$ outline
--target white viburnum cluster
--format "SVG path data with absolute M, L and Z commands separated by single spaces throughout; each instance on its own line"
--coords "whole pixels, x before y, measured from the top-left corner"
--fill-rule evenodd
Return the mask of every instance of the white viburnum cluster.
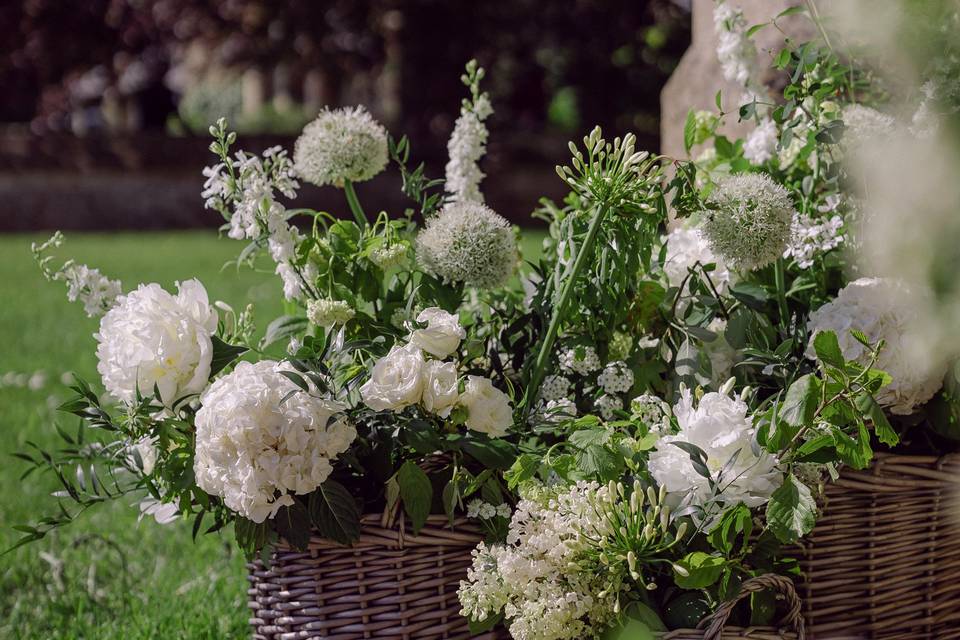
M 794 220 L 792 238 L 791 243 L 783 254 L 784 259 L 794 259 L 800 268 L 807 269 L 812 266 L 816 257 L 837 248 L 843 244 L 844 236 L 842 232 L 843 224 L 843 218 L 839 215 L 834 215 L 827 218 L 814 218 L 805 214 L 796 213 Z
M 708 274 L 719 295 L 725 294 L 735 279 L 729 268 L 721 257 L 715 254 L 703 233 L 697 228 L 677 227 L 668 234 L 665 240 L 667 250 L 663 270 L 669 285 L 675 287 L 684 286 L 684 293 L 689 293 L 689 286 L 684 283 L 691 269 L 698 265 L 714 264 L 715 268 Z
M 614 420 L 617 416 L 617 412 L 623 409 L 623 401 L 617 396 L 608 394 L 604 394 L 595 400 L 594 407 L 603 419 L 609 421 Z
M 479 499 L 474 499 L 467 504 L 467 510 L 466 514 L 468 518 L 486 520 L 496 517 L 501 517 L 507 519 L 511 517 L 512 511 L 509 505 L 505 503 L 497 505 L 492 504 Z
M 869 364 L 869 349 L 852 335 L 851 331 L 859 330 L 873 343 L 885 341 L 874 367 L 889 374 L 893 381 L 876 393 L 876 401 L 894 414 L 909 415 L 919 406 L 927 402 L 941 387 L 948 364 L 929 343 L 924 333 L 924 310 L 927 306 L 923 295 L 911 290 L 898 280 L 883 278 L 861 278 L 850 283 L 839 292 L 835 299 L 811 313 L 807 328 L 811 336 L 807 356 L 815 359 L 813 341 L 818 332 L 829 330 L 836 333 L 844 358 L 865 365 Z
M 484 122 L 494 112 L 487 93 L 479 94 L 475 101 L 465 101 L 448 143 L 449 160 L 445 168 L 445 190 L 450 194 L 452 202 L 483 202 L 484 198 L 479 186 L 485 175 L 480 169 L 478 164 L 485 154 L 488 132 Z
M 581 376 L 585 376 L 601 368 L 601 361 L 595 350 L 592 346 L 580 346 L 566 349 L 561 352 L 558 359 L 561 369 Z
M 605 536 L 610 528 L 609 520 L 601 514 L 603 506 L 614 500 L 607 488 L 593 483 L 580 482 L 565 492 L 553 497 L 537 499 L 526 497 L 516 506 L 505 545 L 481 543 L 473 552 L 473 564 L 458 591 L 463 615 L 481 621 L 502 612 L 508 623 L 510 635 L 516 640 L 578 640 L 598 637 L 617 616 L 616 607 L 619 592 L 611 586 L 604 572 L 584 565 L 593 548 L 590 540 Z
M 541 400 L 548 402 L 567 398 L 571 385 L 571 381 L 566 377 L 559 375 L 547 375 L 541 384 L 539 396 Z
M 307 305 L 307 319 L 313 324 L 328 330 L 336 325 L 343 325 L 350 321 L 355 315 L 354 309 L 345 301 L 324 298 L 309 301 Z
M 437 215 L 427 220 L 425 228 L 419 232 L 416 242 L 416 254 L 419 265 L 428 273 L 448 282 L 459 282 L 483 289 L 495 288 L 505 283 L 515 271 L 519 259 L 515 235 L 508 221 L 483 204 L 474 202 L 459 202 L 446 204 Z
M 755 165 L 761 165 L 772 159 L 777 153 L 779 134 L 776 124 L 771 118 L 764 118 L 756 128 L 748 134 L 744 142 L 743 153 L 745 158 Z
M 386 129 L 374 119 L 363 106 L 334 109 L 326 109 L 307 125 L 295 143 L 294 162 L 297 175 L 307 182 L 318 186 L 331 185 L 342 187 L 346 181 L 359 182 L 371 179 L 385 168 L 388 162 L 388 145 Z
M 742 397 L 729 396 L 729 383 L 719 392 L 708 392 L 695 404 L 692 392 L 684 387 L 672 411 L 680 428 L 678 434 L 663 436 L 650 456 L 648 469 L 658 484 L 666 489 L 671 501 L 683 506 L 696 505 L 704 508 L 708 517 L 723 507 L 742 503 L 751 508 L 763 505 L 782 482 L 783 474 L 777 470 L 778 461 L 776 457 L 764 452 L 757 456 L 752 445 L 755 431 L 747 404 Z M 694 444 L 706 454 L 706 465 L 716 486 L 716 493 L 708 480 L 695 469 L 688 453 L 673 442 Z
M 716 53 L 725 79 L 742 87 L 744 101 L 751 101 L 755 97 L 761 96 L 763 92 L 758 84 L 757 50 L 747 33 L 749 26 L 741 10 L 732 6 L 724 0 L 717 0 L 713 10 L 714 29 L 716 40 Z
M 619 361 L 608 363 L 598 377 L 597 383 L 606 393 L 615 395 L 625 393 L 633 386 L 634 380 L 634 376 L 632 372 L 625 362 Z
M 196 416 L 196 451 L 194 470 L 198 486 L 212 495 L 220 496 L 228 508 L 254 522 L 260 523 L 275 516 L 280 507 L 295 504 L 290 494 L 308 494 L 327 479 L 333 470 L 332 461 L 347 450 L 357 435 L 354 427 L 340 416 L 345 406 L 335 401 L 298 391 L 298 387 L 281 373 L 283 364 L 266 360 L 255 363 L 241 362 L 231 373 L 214 382 L 201 398 L 201 407 Z
M 172 295 L 157 284 L 140 285 L 136 290 L 118 298 L 116 305 L 101 319 L 99 330 L 94 336 L 97 341 L 98 370 L 108 393 L 126 404 L 135 403 L 138 392 L 144 397 L 150 397 L 157 387 L 162 403 L 169 404 L 186 396 L 200 393 L 207 386 L 213 353 L 212 336 L 217 328 L 218 318 L 216 310 L 210 305 L 206 290 L 198 280 L 188 280 L 177 284 L 178 294 Z
M 420 404 L 426 411 L 445 418 L 457 405 L 467 409 L 466 425 L 469 429 L 487 434 L 491 437 L 503 437 L 514 420 L 509 397 L 494 386 L 488 378 L 473 375 L 467 376 L 463 392 L 459 391 L 459 376 L 456 363 L 441 360 L 453 354 L 466 334 L 456 316 L 434 306 L 422 311 L 417 317 L 417 323 L 425 326 L 412 331 L 406 344 L 395 344 L 388 354 L 375 363 L 368 380 L 360 388 L 361 396 L 365 404 L 376 411 L 399 411 L 409 406 Z M 427 360 L 425 353 L 434 357 Z
M 385 271 L 402 266 L 406 264 L 409 248 L 409 244 L 404 241 L 397 241 L 392 243 L 380 246 L 370 252 L 370 259 L 376 266 Z
M 722 180 L 708 198 L 708 206 L 702 226 L 703 232 L 714 252 L 740 269 L 749 270 L 760 268 L 772 263 L 781 257 L 792 238 L 794 209 L 789 193 L 766 174 L 737 174 Z

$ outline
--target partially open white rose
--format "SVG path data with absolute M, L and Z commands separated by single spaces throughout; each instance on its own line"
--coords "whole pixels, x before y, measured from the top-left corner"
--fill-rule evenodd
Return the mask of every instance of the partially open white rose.
M 464 330 L 460 325 L 458 317 L 437 307 L 430 307 L 422 311 L 417 317 L 418 322 L 427 324 L 426 328 L 414 330 L 409 337 L 410 343 L 437 358 L 444 359 L 455 351 L 466 334 Z
M 216 331 L 218 318 L 215 310 L 209 303 L 207 292 L 198 280 L 188 280 L 178 284 L 178 295 L 172 295 L 157 284 L 147 284 L 118 299 L 117 304 L 102 318 L 99 331 L 95 336 L 99 343 L 97 348 L 98 368 L 107 392 L 127 404 L 135 402 L 138 389 L 143 396 L 150 396 L 156 386 L 164 403 L 169 403 L 188 395 L 201 393 L 207 385 L 213 352 L 211 335 Z
M 370 379 L 360 387 L 361 395 L 367 405 L 376 410 L 396 410 L 420 402 L 424 384 L 423 375 L 426 362 L 419 348 L 413 345 L 394 346 L 389 353 L 378 361 L 372 369 Z
M 507 430 L 513 423 L 512 409 L 507 395 L 493 386 L 492 382 L 487 378 L 470 375 L 467 379 L 464 391 L 460 398 L 460 403 L 469 410 L 465 425 L 472 430 L 484 433 L 492 437 L 502 437 L 507 434 Z
M 424 384 L 422 402 L 425 409 L 441 417 L 447 417 L 459 399 L 457 370 L 455 364 L 436 360 L 431 360 L 426 363 L 424 370 Z

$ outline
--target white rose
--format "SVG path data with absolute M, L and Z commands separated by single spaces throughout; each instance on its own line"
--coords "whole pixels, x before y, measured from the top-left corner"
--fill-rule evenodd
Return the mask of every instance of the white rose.
M 507 395 L 494 387 L 491 381 L 487 378 L 476 376 L 468 376 L 464 391 L 460 398 L 460 403 L 469 410 L 465 425 L 473 430 L 487 434 L 492 437 L 502 437 L 506 435 L 508 429 L 513 423 L 512 409 Z
M 445 358 L 455 351 L 466 334 L 464 330 L 460 325 L 458 317 L 437 307 L 430 307 L 422 311 L 417 317 L 417 322 L 427 324 L 427 328 L 414 330 L 409 337 L 410 343 L 439 359 Z
M 446 363 L 435 360 L 431 360 L 426 363 L 424 370 L 424 384 L 422 400 L 424 408 L 441 417 L 447 417 L 458 400 L 458 378 L 456 366 L 452 363 Z
M 200 393 L 207 385 L 213 352 L 211 335 L 216 331 L 218 318 L 201 283 L 195 279 L 178 283 L 178 295 L 172 295 L 157 284 L 140 285 L 136 290 L 119 298 L 116 305 L 102 318 L 99 331 L 95 336 L 99 343 L 97 348 L 98 368 L 107 391 L 116 398 L 128 404 L 135 402 L 138 389 L 143 396 L 151 396 L 156 385 L 165 404 L 188 395 Z
M 371 408 L 377 410 L 396 410 L 420 402 L 424 384 L 423 375 L 426 362 L 419 348 L 412 345 L 394 346 L 389 353 L 378 361 L 372 369 L 370 378 L 360 389 L 363 400 Z

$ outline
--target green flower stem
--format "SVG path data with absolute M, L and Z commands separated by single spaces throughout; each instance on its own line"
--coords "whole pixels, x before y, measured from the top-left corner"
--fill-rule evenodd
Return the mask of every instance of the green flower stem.
M 368 220 L 360 204 L 352 184 L 350 180 L 345 180 L 343 188 L 348 204 L 353 214 L 360 229 L 365 229 L 368 225 Z
M 574 290 L 574 286 L 592 253 L 601 224 L 607 213 L 608 207 L 603 205 L 591 222 L 586 237 L 577 254 L 571 273 L 563 284 L 558 301 L 554 307 L 549 325 L 538 354 L 531 377 L 524 393 L 523 404 L 523 416 L 525 421 L 528 416 L 540 384 L 544 376 L 553 346 L 558 334 L 563 312 Z
M 774 276 L 777 293 L 777 297 L 781 326 L 786 327 L 789 320 L 789 312 L 787 307 L 784 266 L 784 262 L 782 258 L 778 258 L 775 264 Z

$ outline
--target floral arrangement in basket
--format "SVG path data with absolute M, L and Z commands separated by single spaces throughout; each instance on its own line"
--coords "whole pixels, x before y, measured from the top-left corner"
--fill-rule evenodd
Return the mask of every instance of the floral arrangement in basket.
M 180 282 L 175 293 L 150 283 L 128 290 L 88 266 L 52 261 L 61 235 L 34 249 L 46 277 L 64 282 L 89 315 L 103 315 L 96 341 L 103 390 L 78 380 L 65 410 L 82 420 L 61 451 L 23 453 L 30 468 L 56 474 L 64 507 L 24 531 L 22 544 L 39 538 L 104 500 L 135 493 L 146 495 L 141 508 L 161 521 L 190 519 L 195 533 L 232 529 L 242 550 L 265 557 L 278 543 L 304 549 L 314 534 L 348 545 L 359 536 L 362 513 L 384 513 L 418 531 L 432 514 L 471 518 L 487 532 L 459 593 L 463 612 L 479 631 L 503 622 L 516 640 L 594 638 L 616 630 L 635 638 L 693 626 L 757 575 L 796 572 L 784 548 L 814 529 L 822 487 L 841 465 L 864 469 L 877 446 L 892 447 L 929 417 L 956 411 L 952 394 L 941 390 L 950 355 L 929 348 L 922 316 L 928 291 L 862 271 L 855 253 L 863 226 L 862 194 L 845 161 L 866 151 L 872 137 L 935 127 L 937 99 L 933 88 L 912 123 L 875 109 L 886 101 L 878 79 L 821 40 L 788 44 L 772 61 L 789 80 L 777 100 L 757 80 L 752 34 L 784 17 L 751 28 L 731 4 L 717 2 L 715 20 L 724 75 L 744 88 L 737 112 L 691 112 L 684 129 L 686 149 L 704 148 L 695 161 L 658 157 L 636 150 L 632 134 L 608 140 L 595 128 L 557 172 L 571 191 L 560 204 L 543 200 L 535 215 L 550 227 L 541 256 L 519 256 L 516 230 L 485 204 L 480 188 L 491 101 L 480 85 L 484 70 L 471 61 L 462 79 L 468 90 L 451 138 L 445 180 L 428 179 L 405 138 L 393 139 L 362 107 L 324 111 L 304 129 L 293 151 L 233 152 L 237 137 L 222 120 L 210 128 L 217 163 L 204 170 L 206 206 L 223 215 L 225 235 L 245 244 L 236 261 L 241 266 L 269 264 L 279 277 L 288 310 L 256 340 L 252 307 L 239 312 L 214 301 L 198 280 Z M 389 166 L 400 173 L 410 209 L 373 215 L 364 210 L 353 187 Z M 346 217 L 284 206 L 302 182 L 343 190 Z M 772 620 L 774 599 L 757 593 L 740 621 L 761 625 Z M 751 124 L 746 138 L 731 141 L 718 130 L 732 118 Z

